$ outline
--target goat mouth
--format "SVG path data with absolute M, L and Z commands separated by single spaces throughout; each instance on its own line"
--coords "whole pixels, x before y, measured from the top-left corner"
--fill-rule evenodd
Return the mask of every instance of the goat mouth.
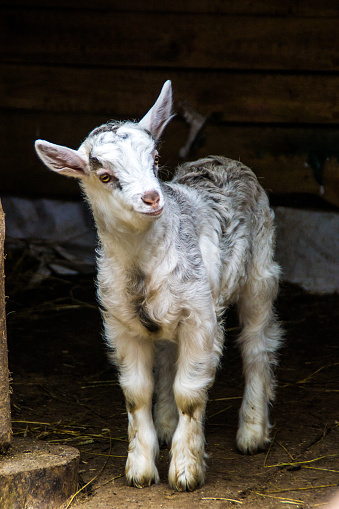
M 149 216 L 153 216 L 151 217 L 158 216 L 163 212 L 163 207 L 160 208 L 160 209 L 153 211 L 147 212 L 143 212 L 144 215 Z

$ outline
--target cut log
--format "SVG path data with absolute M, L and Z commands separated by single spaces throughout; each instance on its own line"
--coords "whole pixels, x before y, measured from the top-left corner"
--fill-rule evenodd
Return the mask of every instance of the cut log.
M 9 454 L 0 461 L 0 509 L 57 509 L 73 495 L 77 488 L 78 482 L 78 468 L 80 452 L 72 447 L 19 438 L 14 438 Z

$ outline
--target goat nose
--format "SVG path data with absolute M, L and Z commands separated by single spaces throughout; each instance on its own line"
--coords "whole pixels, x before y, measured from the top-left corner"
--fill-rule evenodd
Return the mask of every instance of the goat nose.
M 149 191 L 143 194 L 141 198 L 144 203 L 151 206 L 153 209 L 157 209 L 159 204 L 160 198 L 160 196 L 158 192 L 154 190 L 153 191 Z

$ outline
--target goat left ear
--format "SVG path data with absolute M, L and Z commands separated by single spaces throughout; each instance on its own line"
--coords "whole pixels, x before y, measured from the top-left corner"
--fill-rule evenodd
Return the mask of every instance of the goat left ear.
M 76 151 L 67 147 L 58 145 L 42 140 L 36 140 L 35 145 L 36 152 L 45 165 L 52 170 L 58 173 L 68 176 L 78 178 L 84 178 L 86 175 L 86 162 Z
M 139 123 L 140 126 L 148 130 L 156 141 L 159 139 L 164 129 L 167 124 L 173 117 L 171 113 L 172 107 L 172 90 L 171 81 L 169 80 L 164 83 L 161 92 L 157 100 L 153 106 L 148 112 L 141 120 Z

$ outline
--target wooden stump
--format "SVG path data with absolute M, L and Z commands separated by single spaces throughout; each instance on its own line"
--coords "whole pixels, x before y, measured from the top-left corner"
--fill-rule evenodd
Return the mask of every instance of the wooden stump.
M 6 321 L 5 298 L 5 284 L 4 261 L 5 220 L 5 216 L 0 201 L 0 454 L 4 454 L 10 446 L 12 433 L 11 426 L 10 400 L 9 391 L 9 382 L 8 359 L 7 344 Z
M 61 445 L 49 444 L 45 442 L 21 438 L 14 438 L 9 453 L 0 460 L 0 509 L 57 509 L 73 495 L 77 488 L 78 482 L 78 468 L 80 452 L 75 448 Z

